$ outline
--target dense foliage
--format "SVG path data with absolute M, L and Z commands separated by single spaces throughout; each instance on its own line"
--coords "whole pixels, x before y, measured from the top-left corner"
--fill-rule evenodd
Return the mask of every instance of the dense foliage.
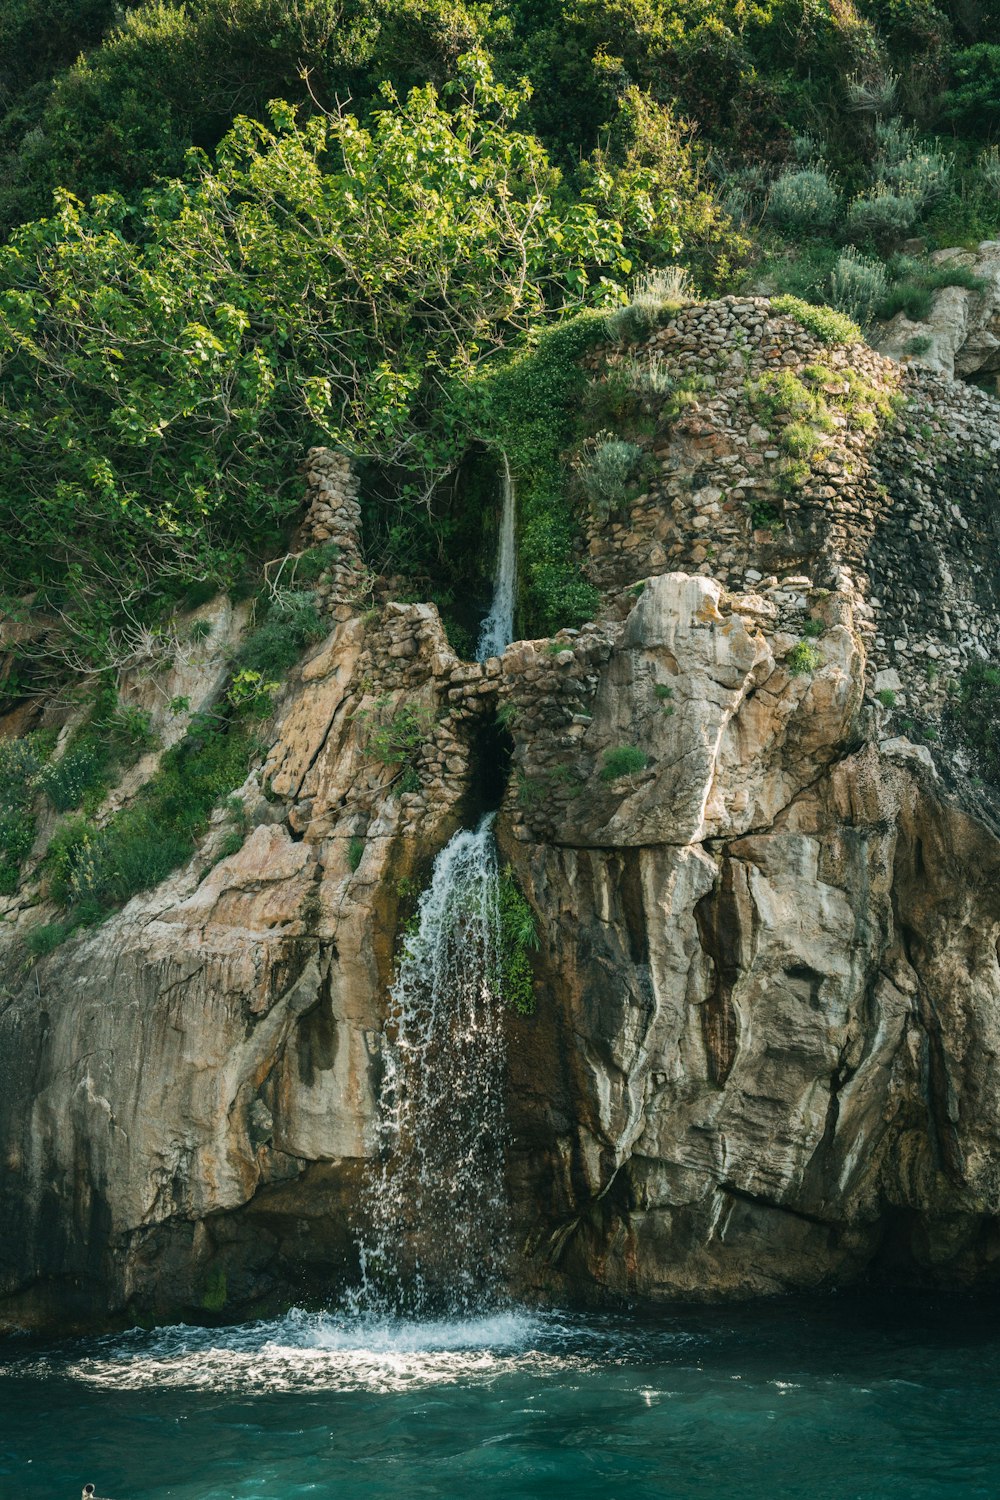
M 465 392 L 470 375 L 510 340 L 540 320 L 614 294 L 613 276 L 627 272 L 619 225 L 589 204 L 567 198 L 540 145 L 511 123 L 520 97 L 495 86 L 481 57 L 466 59 L 466 93 L 446 109 L 432 87 L 413 91 L 404 105 L 390 99 L 366 130 L 349 114 L 299 121 L 290 109 L 275 107 L 272 128 L 241 119 L 219 149 L 216 165 L 195 159 L 188 176 L 147 194 L 136 211 L 117 195 L 96 199 L 89 208 L 65 196 L 55 217 L 20 229 L 0 256 L 0 432 L 6 455 L 0 482 L 0 524 L 9 541 L 2 558 L 3 584 L 14 595 L 31 589 L 41 602 L 99 633 L 121 609 L 204 576 L 231 580 L 252 550 L 274 545 L 299 502 L 294 473 L 308 444 L 320 440 L 379 460 L 397 475 L 402 494 L 424 500 L 469 441 Z
M 631 483 L 625 448 L 594 450 L 590 496 L 570 493 L 557 445 L 579 441 L 571 404 L 583 391 L 573 352 L 592 336 L 581 323 L 566 345 L 534 346 L 539 330 L 590 304 L 613 303 L 634 270 L 682 262 L 703 291 L 749 283 L 793 298 L 785 307 L 830 339 L 899 310 L 921 316 L 937 286 L 970 273 L 933 265 L 924 250 L 995 235 L 1000 219 L 1000 4 L 987 0 L 390 0 L 8 0 L 0 27 L 0 433 L 6 458 L 0 477 L 0 587 L 33 664 L 12 683 L 37 681 L 38 662 L 104 662 L 113 634 L 204 581 L 231 584 L 284 545 L 301 498 L 295 471 L 304 448 L 322 440 L 363 460 L 366 538 L 373 567 L 407 575 L 420 596 L 437 598 L 464 650 L 487 578 L 479 552 L 495 520 L 499 434 L 519 474 L 525 559 L 521 626 L 549 630 L 584 619 L 593 603 L 574 561 L 578 505 L 617 505 Z

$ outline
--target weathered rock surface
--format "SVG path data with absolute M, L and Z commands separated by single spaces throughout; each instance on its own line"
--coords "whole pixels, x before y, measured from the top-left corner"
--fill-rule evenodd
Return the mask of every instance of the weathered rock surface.
M 948 249 L 936 252 L 930 258 L 935 265 L 956 264 L 970 271 L 981 282 L 978 287 L 948 286 L 935 291 L 927 318 L 914 321 L 901 312 L 881 329 L 877 341 L 880 351 L 898 360 L 908 359 L 947 377 L 980 378 L 1000 373 L 1000 241 L 985 241 L 974 251 Z
M 385 1003 L 398 936 L 436 851 L 476 813 L 502 766 L 496 711 L 512 741 L 511 772 L 497 822 L 501 845 L 537 915 L 536 1015 L 509 1018 L 509 1176 L 522 1291 L 561 1297 L 742 1295 L 845 1282 L 866 1274 L 965 1281 L 995 1277 L 1000 1251 L 1000 850 L 990 805 L 946 729 L 944 677 L 992 653 L 997 622 L 995 403 L 930 375 L 906 375 L 907 424 L 877 439 L 849 432 L 773 530 L 754 531 L 747 496 L 772 462 L 763 429 L 738 443 L 743 367 L 690 406 L 662 456 L 662 475 L 625 524 L 593 529 L 588 557 L 608 603 L 596 622 L 551 641 L 516 641 L 498 662 L 462 663 L 450 649 L 433 606 L 395 603 L 364 615 L 351 476 L 315 453 L 310 541 L 344 543 L 324 587 L 331 633 L 290 676 L 260 764 L 239 792 L 251 834 L 224 859 L 222 814 L 188 867 L 45 959 L 28 961 L 22 936 L 52 916 L 39 870 L 6 908 L 0 999 L 0 1322 L 45 1326 L 143 1314 L 240 1313 L 273 1300 L 328 1293 L 353 1276 L 358 1190 L 371 1145 Z M 815 340 L 753 299 L 732 299 L 681 315 L 662 356 L 696 362 L 705 335 L 715 361 L 736 321 L 768 369 L 817 359 Z M 864 378 L 899 382 L 865 351 Z M 239 624 L 222 611 L 212 631 L 228 642 Z

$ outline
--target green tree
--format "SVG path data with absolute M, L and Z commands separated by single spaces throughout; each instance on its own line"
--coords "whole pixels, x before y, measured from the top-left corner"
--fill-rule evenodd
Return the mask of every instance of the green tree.
M 429 80 L 443 82 L 453 74 L 457 57 L 481 42 L 478 19 L 458 0 L 258 0 L 148 0 L 127 13 L 99 46 L 97 42 L 114 9 L 104 0 L 77 0 L 77 7 L 105 16 L 101 27 L 77 25 L 78 46 L 66 56 L 51 52 L 52 64 L 63 65 L 31 111 L 13 110 L 3 129 L 9 143 L 8 184 L 0 194 L 0 216 L 8 225 L 49 211 L 53 189 L 64 186 L 83 198 L 105 191 L 137 192 L 158 177 L 181 173 L 186 151 L 192 146 L 214 149 L 239 113 L 266 120 L 268 101 L 276 96 L 311 107 L 351 98 L 357 111 L 373 99 L 383 78 L 404 89 Z M 19 0 L 20 9 L 37 13 L 63 4 L 60 0 Z
M 127 609 L 199 577 L 231 578 L 253 550 L 271 545 L 299 501 L 294 473 L 304 448 L 320 440 L 390 465 L 405 496 L 426 500 L 467 444 L 469 376 L 537 324 L 619 295 L 613 277 L 628 271 L 619 224 L 569 196 L 538 141 L 514 128 L 524 95 L 496 85 L 481 54 L 462 60 L 462 86 L 444 105 L 432 86 L 413 90 L 404 104 L 391 94 L 366 129 L 347 112 L 301 120 L 288 105 L 274 105 L 272 127 L 242 118 L 222 143 L 215 164 L 193 155 L 187 175 L 148 193 L 134 212 L 119 195 L 98 196 L 89 207 L 63 193 L 54 217 L 21 228 L 0 255 L 0 523 L 7 541 L 0 563 L 5 590 L 35 601 L 93 642 Z

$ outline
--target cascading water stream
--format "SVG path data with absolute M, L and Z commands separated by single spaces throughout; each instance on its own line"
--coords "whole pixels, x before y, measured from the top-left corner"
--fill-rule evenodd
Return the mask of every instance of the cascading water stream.
M 516 526 L 516 495 L 508 460 L 503 456 L 503 501 L 492 603 L 489 612 L 482 623 L 475 660 L 483 662 L 492 656 L 500 655 L 513 638 L 517 575 Z
M 504 1186 L 504 1064 L 500 884 L 492 811 L 473 829 L 460 830 L 439 854 L 404 946 L 390 1001 L 383 1043 L 383 1077 L 379 1101 L 377 1156 L 366 1193 L 367 1241 L 360 1246 L 362 1285 L 354 1303 L 359 1312 L 424 1317 L 440 1313 L 463 1316 L 496 1308 L 503 1299 L 507 1245 L 507 1210 Z M 513 637 L 516 578 L 515 493 L 506 457 L 503 472 L 503 502 L 493 600 L 480 632 L 478 661 L 501 654 Z
M 362 1249 L 362 1310 L 405 1315 L 466 1314 L 496 1305 L 503 1277 L 506 1210 L 503 1177 L 503 1041 L 499 973 L 501 926 L 497 853 L 492 831 L 493 814 L 485 815 L 475 830 L 460 830 L 437 857 L 429 887 L 422 896 L 391 993 L 384 1043 L 377 1161 L 366 1203 L 372 1238 Z

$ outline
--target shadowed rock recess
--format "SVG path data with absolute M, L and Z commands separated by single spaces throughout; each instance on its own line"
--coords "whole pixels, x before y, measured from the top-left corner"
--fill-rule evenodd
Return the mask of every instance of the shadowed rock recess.
M 248 837 L 231 853 L 223 808 L 187 866 L 45 956 L 29 956 L 29 934 L 58 919 L 42 858 L 54 817 L 43 813 L 18 893 L 2 900 L 0 1322 L 21 1327 L 250 1310 L 351 1285 L 380 1078 L 380 1042 L 400 932 L 443 844 L 503 792 L 496 826 L 501 852 L 535 913 L 534 1014 L 508 1016 L 507 1167 L 517 1295 L 574 1299 L 746 1296 L 878 1278 L 949 1283 L 994 1279 L 1000 1260 L 1000 841 L 991 772 L 960 714 L 963 677 L 1000 653 L 1000 549 L 996 527 L 1000 404 L 978 389 L 884 359 L 861 345 L 829 346 L 761 299 L 729 299 L 682 309 L 632 357 L 704 381 L 667 427 L 645 436 L 644 489 L 618 515 L 586 521 L 579 555 L 603 599 L 594 622 L 478 664 L 458 659 L 431 604 L 370 603 L 372 586 L 357 549 L 357 488 L 341 459 L 313 451 L 305 537 L 340 549 L 317 590 L 330 632 L 290 673 L 261 732 L 266 749 L 238 793 Z M 794 416 L 768 397 L 767 374 L 786 370 L 824 388 L 832 416 L 791 484 L 783 434 Z M 212 604 L 200 678 L 212 692 L 245 619 Z M 127 802 L 157 765 L 150 753 L 108 797 L 105 813 Z M 125 678 L 125 701 L 156 703 L 142 666 Z M 188 656 L 159 670 L 200 677 Z M 73 730 L 53 704 L 41 721 Z

